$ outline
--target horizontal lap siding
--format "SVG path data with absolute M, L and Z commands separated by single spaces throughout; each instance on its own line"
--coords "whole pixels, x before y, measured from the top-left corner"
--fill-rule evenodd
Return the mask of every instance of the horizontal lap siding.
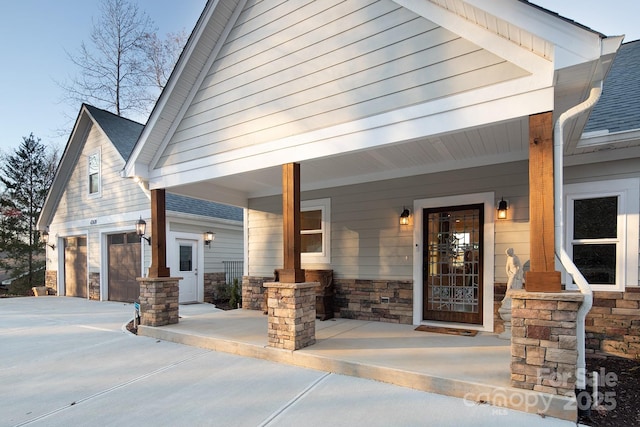
M 91 218 L 138 210 L 150 209 L 150 202 L 138 185 L 133 180 L 120 177 L 120 172 L 124 166 L 124 161 L 115 148 L 99 129 L 93 126 L 87 136 L 87 140 L 61 198 L 51 225 L 85 219 L 87 227 Z M 88 155 L 99 149 L 101 150 L 101 197 L 89 197 L 88 184 Z
M 522 71 L 485 51 L 388 0 L 376 2 L 348 1 L 297 2 L 248 4 L 160 159 L 159 165 L 175 164 L 362 118 L 521 76 Z
M 412 208 L 414 200 L 453 195 L 495 191 L 497 200 L 502 196 L 510 202 L 509 219 L 495 223 L 495 281 L 507 282 L 504 267 L 506 260 L 505 249 L 512 246 L 524 264 L 529 258 L 528 197 L 528 175 L 527 162 L 516 162 L 503 165 L 448 172 L 332 188 L 302 193 L 302 200 L 331 198 L 331 265 L 307 265 L 303 263 L 303 268 L 332 268 L 339 278 L 412 280 L 413 271 L 413 228 L 399 226 L 399 216 L 404 206 Z M 281 198 L 277 196 L 251 200 L 247 222 L 249 229 L 249 274 L 253 276 L 267 276 L 282 265 L 282 231 Z

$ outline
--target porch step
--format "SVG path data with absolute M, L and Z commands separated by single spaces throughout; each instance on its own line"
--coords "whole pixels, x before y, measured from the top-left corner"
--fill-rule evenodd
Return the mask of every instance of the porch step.
M 572 421 L 576 420 L 576 399 L 509 387 L 502 378 L 489 384 L 475 380 L 456 378 L 446 372 L 439 374 L 412 369 L 410 365 L 399 367 L 393 351 L 410 352 L 416 349 L 410 346 L 402 347 L 402 340 L 407 337 L 386 338 L 388 345 L 383 347 L 376 345 L 369 349 L 343 347 L 350 339 L 344 334 L 355 333 L 353 320 L 330 325 L 325 322 L 318 323 L 317 344 L 297 351 L 275 349 L 266 345 L 266 330 L 258 330 L 250 334 L 236 334 L 232 337 L 202 333 L 207 328 L 190 328 L 186 325 L 174 325 L 163 327 L 139 327 L 137 334 L 163 340 L 247 357 L 251 357 L 295 366 L 374 380 L 423 391 L 465 399 L 471 404 L 485 404 Z M 475 351 L 478 359 L 482 359 L 482 348 L 474 349 L 457 348 L 459 352 L 469 355 Z M 457 368 L 444 365 L 460 363 L 444 356 L 442 372 Z M 343 343 L 339 346 L 330 344 L 342 335 Z M 376 353 L 381 355 L 378 359 L 371 356 Z M 184 323 L 194 322 L 190 319 Z

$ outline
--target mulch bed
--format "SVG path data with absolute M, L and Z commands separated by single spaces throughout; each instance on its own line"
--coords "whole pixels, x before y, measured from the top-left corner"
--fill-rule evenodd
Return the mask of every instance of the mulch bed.
M 590 411 L 590 415 L 581 417 L 578 422 L 593 427 L 609 427 L 640 426 L 640 361 L 613 356 L 597 356 L 586 358 L 588 372 L 597 371 L 600 377 L 598 405 Z

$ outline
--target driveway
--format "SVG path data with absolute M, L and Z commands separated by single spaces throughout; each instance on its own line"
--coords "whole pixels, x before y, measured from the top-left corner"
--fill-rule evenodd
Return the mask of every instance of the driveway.
M 134 313 L 131 304 L 87 301 L 76 297 L 0 298 L 0 426 L 153 426 L 359 426 L 416 426 L 427 425 L 450 426 L 574 426 L 574 423 L 503 409 L 359 378 L 334 374 L 206 350 L 129 334 L 123 327 Z

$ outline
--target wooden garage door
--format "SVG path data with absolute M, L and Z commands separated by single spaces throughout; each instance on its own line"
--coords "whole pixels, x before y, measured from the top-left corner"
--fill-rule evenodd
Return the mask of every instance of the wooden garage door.
M 109 301 L 133 302 L 139 298 L 139 284 L 135 279 L 141 276 L 141 251 L 140 238 L 134 233 L 122 233 L 108 236 L 108 277 Z
M 69 237 L 64 239 L 65 291 L 66 296 L 70 296 L 87 298 L 87 242 L 86 237 Z

